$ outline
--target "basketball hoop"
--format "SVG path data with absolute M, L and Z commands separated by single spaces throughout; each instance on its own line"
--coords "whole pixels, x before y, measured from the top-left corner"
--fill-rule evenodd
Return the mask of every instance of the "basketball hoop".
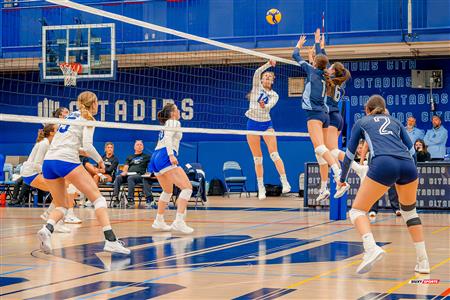
M 82 70 L 82 65 L 79 63 L 68 63 L 64 62 L 60 64 L 60 68 L 63 74 L 64 78 L 64 85 L 67 86 L 76 86 L 76 82 L 77 76 Z

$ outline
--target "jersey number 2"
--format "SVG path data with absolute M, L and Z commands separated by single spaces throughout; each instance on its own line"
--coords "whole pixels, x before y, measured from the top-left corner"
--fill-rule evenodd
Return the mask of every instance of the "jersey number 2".
M 384 121 L 384 122 L 379 129 L 379 133 L 382 135 L 387 135 L 391 134 L 392 136 L 393 132 L 390 130 L 386 130 L 387 126 L 390 124 L 390 120 L 388 117 L 378 116 L 376 117 L 374 117 L 374 121 L 377 122 Z

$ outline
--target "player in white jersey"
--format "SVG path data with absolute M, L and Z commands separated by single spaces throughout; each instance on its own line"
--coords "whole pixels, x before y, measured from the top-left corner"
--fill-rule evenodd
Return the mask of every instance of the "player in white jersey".
M 186 174 L 178 165 L 177 157 L 182 136 L 182 132 L 176 131 L 166 130 L 166 128 L 180 128 L 180 112 L 175 104 L 167 103 L 158 114 L 158 119 L 161 125 L 164 125 L 164 129 L 160 132 L 158 142 L 148 167 L 149 172 L 154 173 L 163 190 L 158 201 L 158 211 L 154 222 L 152 226 L 154 229 L 166 231 L 173 230 L 179 231 L 186 234 L 192 233 L 194 229 L 186 225 L 184 219 L 186 214 L 187 204 L 192 194 L 192 186 Z M 165 223 L 164 218 L 164 214 L 166 207 L 172 196 L 174 184 L 181 190 L 177 202 L 177 211 L 175 220 L 170 226 Z
M 61 125 L 58 130 L 45 157 L 43 167 L 43 174 L 53 198 L 56 208 L 51 212 L 46 224 L 38 232 L 38 238 L 41 244 L 41 250 L 45 253 L 50 253 L 52 249 L 51 242 L 51 235 L 57 222 L 63 218 L 69 206 L 66 195 L 67 195 L 65 180 L 69 180 L 75 187 L 87 196 L 90 201 L 94 204 L 96 217 L 103 228 L 105 239 L 104 251 L 126 254 L 130 254 L 130 250 L 124 247 L 122 243 L 116 237 L 112 230 L 107 210 L 107 205 L 106 200 L 101 194 L 92 178 L 80 163 L 79 156 L 79 151 L 81 150 L 88 154 L 91 158 L 97 162 L 100 168 L 104 168 L 104 163 L 101 157 L 94 147 L 93 142 L 94 127 L 74 125 Z M 88 121 L 95 120 L 93 116 L 98 112 L 98 100 L 94 93 L 86 91 L 78 95 L 77 104 L 80 111 L 69 114 L 67 120 Z
M 277 65 L 275 61 L 270 61 L 265 64 L 256 70 L 253 76 L 252 89 L 248 96 L 249 100 L 249 108 L 245 114 L 248 118 L 247 126 L 247 130 L 258 131 L 269 131 L 274 132 L 273 126 L 270 115 L 270 111 L 276 104 L 279 98 L 278 94 L 272 89 L 275 78 L 274 72 L 265 72 L 269 67 Z M 258 186 L 258 196 L 261 200 L 266 198 L 266 193 L 263 178 L 263 160 L 260 142 L 262 136 L 258 135 L 247 134 L 247 140 L 253 156 Z M 266 135 L 262 137 L 267 146 L 271 158 L 274 163 L 279 174 L 282 185 L 282 193 L 289 193 L 291 187 L 287 179 L 284 164 L 277 150 L 277 141 L 276 136 L 270 136 Z

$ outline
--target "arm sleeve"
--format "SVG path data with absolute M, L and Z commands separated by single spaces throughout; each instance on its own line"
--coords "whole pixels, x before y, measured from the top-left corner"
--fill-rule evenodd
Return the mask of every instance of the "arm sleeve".
M 46 154 L 48 149 L 48 145 L 47 145 L 42 142 L 40 142 L 39 144 L 38 142 L 38 147 L 36 152 L 34 164 L 34 168 L 38 173 L 42 172 L 42 163 Z
M 270 96 L 270 99 L 267 105 L 265 105 L 265 109 L 268 111 L 269 111 L 275 106 L 279 99 L 279 95 L 276 93 L 275 92 L 271 98 Z
M 254 73 L 252 83 L 252 90 L 258 89 L 260 86 L 261 76 L 264 71 L 271 67 L 270 62 L 267 62 L 267 63 L 258 68 Z
M 96 162 L 98 163 L 98 162 L 102 161 L 102 158 L 93 145 L 93 143 L 94 127 L 87 127 L 87 126 L 83 128 L 83 134 L 82 147 L 83 149 L 89 156 L 91 158 Z
M 297 61 L 301 68 L 308 74 L 309 74 L 315 69 L 301 57 L 299 48 L 294 48 L 293 54 L 292 56 L 295 61 Z
M 428 130 L 425 135 L 424 137 L 424 141 L 427 146 L 431 144 L 431 130 Z
M 346 151 L 344 160 L 342 166 L 341 179 L 340 177 L 341 182 L 345 182 L 347 179 L 350 168 L 351 163 L 354 159 L 355 155 L 362 133 L 361 124 L 359 120 L 358 122 L 356 122 L 351 131 L 351 135 L 349 143 Z
M 402 141 L 406 146 L 408 150 L 412 157 L 416 156 L 415 155 L 415 151 L 414 146 L 410 138 L 406 129 L 403 125 L 399 124 L 398 124 L 400 127 L 400 137 Z

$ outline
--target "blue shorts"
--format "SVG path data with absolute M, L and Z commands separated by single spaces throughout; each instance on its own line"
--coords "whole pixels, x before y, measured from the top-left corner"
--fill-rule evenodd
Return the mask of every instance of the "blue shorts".
M 328 128 L 330 124 L 330 119 L 329 114 L 323 111 L 319 111 L 305 110 L 307 117 L 307 121 L 313 120 L 317 120 L 321 121 L 323 125 L 321 126 L 324 128 Z
M 391 186 L 395 184 L 404 185 L 412 182 L 418 178 L 417 168 L 413 160 L 406 158 L 401 158 L 390 156 L 382 155 L 384 156 L 375 156 L 370 163 L 368 172 L 367 176 L 373 180 L 377 182 L 386 186 Z
M 251 120 L 253 119 L 248 119 L 247 124 L 247 130 L 258 131 L 266 131 L 269 129 L 273 129 L 273 124 L 271 120 L 269 121 L 262 122 Z
M 334 111 L 329 113 L 330 124 L 329 125 L 334 127 L 337 128 L 339 132 L 342 131 L 342 130 L 344 126 L 344 121 L 342 116 L 338 111 Z
M 42 171 L 43 177 L 46 179 L 54 179 L 63 178 L 76 168 L 82 164 L 80 163 L 75 163 L 57 160 L 44 160 Z
M 150 162 L 148 166 L 148 172 L 153 173 L 156 175 L 160 175 L 163 174 L 168 171 L 177 167 L 176 165 L 172 165 L 172 164 L 169 157 L 167 153 L 167 149 L 166 148 L 162 148 L 153 152 Z M 176 158 L 177 154 L 174 150 L 174 154 Z
M 33 181 L 39 174 L 35 174 L 30 176 L 24 177 L 22 177 L 24 183 L 30 186 L 31 186 L 31 184 Z

